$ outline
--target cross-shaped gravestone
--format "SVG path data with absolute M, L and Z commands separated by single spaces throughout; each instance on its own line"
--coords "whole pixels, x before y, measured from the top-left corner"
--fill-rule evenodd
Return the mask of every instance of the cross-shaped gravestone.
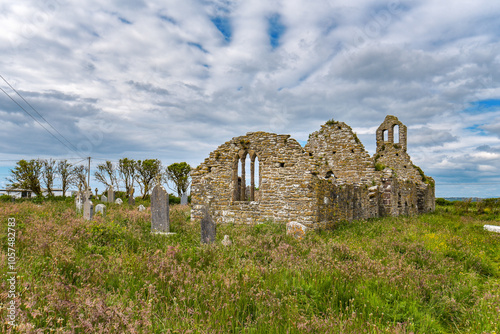
M 81 213 L 83 208 L 83 203 L 80 197 L 78 197 L 80 196 L 76 197 L 75 201 L 76 209 L 78 213 Z

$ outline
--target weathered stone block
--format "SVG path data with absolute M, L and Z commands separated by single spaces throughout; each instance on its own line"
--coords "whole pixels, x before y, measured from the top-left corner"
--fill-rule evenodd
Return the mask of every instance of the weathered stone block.
M 500 226 L 488 225 L 484 225 L 484 229 L 488 231 L 499 233 L 500 233 Z
M 169 201 L 168 194 L 162 185 L 157 184 L 153 189 L 151 197 L 151 232 L 156 233 L 166 233 L 170 232 L 169 227 Z
M 214 242 L 215 241 L 216 233 L 216 224 L 210 215 L 207 209 L 205 209 L 204 217 L 202 218 L 201 223 L 201 243 L 209 244 Z
M 294 237 L 298 239 L 301 239 L 305 237 L 307 229 L 308 228 L 304 225 L 294 221 L 293 221 L 286 224 L 286 234 Z

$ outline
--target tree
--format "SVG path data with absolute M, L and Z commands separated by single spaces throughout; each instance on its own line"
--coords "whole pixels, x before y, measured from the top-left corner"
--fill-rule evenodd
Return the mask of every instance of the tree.
M 88 169 L 86 166 L 82 165 L 78 165 L 73 168 L 73 171 L 72 184 L 78 187 L 81 192 L 81 190 L 88 191 L 87 177 L 88 173 Z
M 75 173 L 73 165 L 66 160 L 60 160 L 57 165 L 57 172 L 61 179 L 62 187 L 63 197 L 65 197 L 66 192 L 70 184 L 74 183 Z
M 186 193 L 189 187 L 190 183 L 190 176 L 191 166 L 185 162 L 179 163 L 174 163 L 170 165 L 166 168 L 166 175 L 169 181 L 173 182 L 175 186 L 174 188 L 169 188 L 177 192 L 179 198 L 180 197 Z
M 97 167 L 97 171 L 95 171 L 94 176 L 97 181 L 102 183 L 108 187 L 115 186 L 117 191 L 119 189 L 116 169 L 112 163 L 111 161 L 107 161 L 103 164 L 99 164 Z
M 131 190 L 134 186 L 134 180 L 136 172 L 136 164 L 135 160 L 126 158 L 124 158 L 119 160 L 118 168 L 118 172 L 124 182 L 127 195 L 130 194 Z
M 11 183 L 7 186 L 14 188 L 24 189 L 28 189 L 32 191 L 36 196 L 41 196 L 40 178 L 42 170 L 42 161 L 33 159 L 29 161 L 23 160 L 18 161 L 15 168 L 10 171 L 12 175 L 7 180 Z
M 43 182 L 48 194 L 46 195 L 50 196 L 53 196 L 53 191 L 52 193 L 54 181 L 57 172 L 56 165 L 56 161 L 52 159 L 47 159 L 49 160 L 42 160 L 40 161 L 42 165 L 41 174 L 41 178 Z
M 142 199 L 146 198 L 150 190 L 154 180 L 158 174 L 162 175 L 162 165 L 160 160 L 154 159 L 147 159 L 142 161 L 138 160 L 136 164 L 136 174 L 135 176 L 136 180 L 140 186 L 142 193 Z

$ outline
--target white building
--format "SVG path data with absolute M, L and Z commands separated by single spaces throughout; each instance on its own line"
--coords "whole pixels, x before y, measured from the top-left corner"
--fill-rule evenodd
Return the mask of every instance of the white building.
M 35 196 L 31 190 L 21 189 L 0 189 L 0 195 L 9 195 L 14 197 L 15 198 L 28 198 L 35 197 Z M 54 196 L 63 196 L 63 190 L 61 189 L 52 189 L 52 192 Z M 42 194 L 45 198 L 48 194 L 47 190 L 42 188 Z M 72 195 L 72 191 L 66 191 L 66 196 L 70 196 Z

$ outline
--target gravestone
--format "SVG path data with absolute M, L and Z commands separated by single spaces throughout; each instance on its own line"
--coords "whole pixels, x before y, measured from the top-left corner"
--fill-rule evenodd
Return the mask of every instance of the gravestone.
M 115 203 L 119 205 L 123 204 L 123 202 L 121 198 L 117 198 L 115 201 Z
M 101 196 L 101 201 L 105 203 L 109 202 L 108 201 L 107 197 L 104 195 Z
M 151 197 L 151 233 L 169 233 L 169 199 L 168 194 L 161 184 L 157 184 L 153 189 Z
M 307 228 L 306 226 L 297 222 L 293 221 L 286 224 L 286 234 L 294 237 L 298 239 L 302 239 L 305 236 Z
M 81 213 L 83 208 L 83 204 L 80 198 L 78 196 L 75 200 L 75 204 L 77 212 L 80 213 Z
M 183 194 L 181 198 L 181 203 L 179 204 L 183 205 L 187 205 L 188 203 L 188 198 L 187 194 Z
M 139 205 L 138 210 L 141 212 L 145 211 L 147 209 L 142 205 L 143 204 Z
M 98 188 L 95 188 L 95 195 L 97 199 L 98 197 Z
M 128 200 L 128 204 L 131 205 L 135 205 L 134 191 L 136 190 L 132 189 L 131 189 Z
M 106 215 L 106 206 L 103 204 L 98 204 L 97 206 L 96 204 L 95 210 L 95 214 L 101 213 L 101 214 L 104 218 Z
M 221 243 L 225 246 L 227 247 L 232 245 L 232 241 L 230 239 L 228 235 L 224 235 L 224 237 Z
M 83 205 L 84 217 L 85 220 L 91 220 L 93 216 L 93 205 L 92 201 L 88 200 L 86 200 Z
M 204 216 L 201 221 L 201 243 L 204 243 L 209 244 L 214 242 L 215 241 L 216 231 L 216 225 L 215 223 L 209 214 L 207 208 L 205 208 L 204 211 Z
M 107 199 L 108 197 L 108 202 L 111 203 L 115 202 L 115 195 L 113 186 L 110 186 L 108 189 L 108 194 Z

